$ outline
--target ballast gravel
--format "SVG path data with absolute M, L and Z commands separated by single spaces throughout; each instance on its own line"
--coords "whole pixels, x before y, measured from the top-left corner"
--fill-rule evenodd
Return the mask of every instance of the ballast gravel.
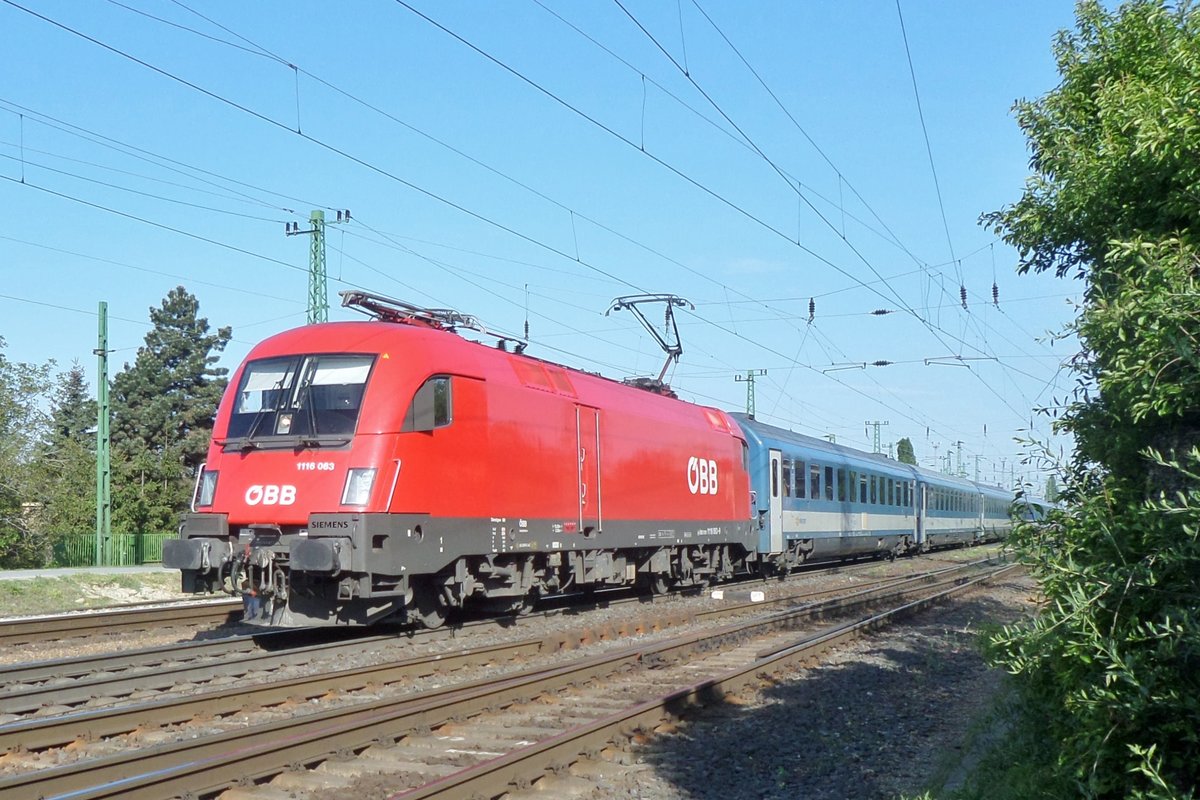
M 621 756 L 629 763 L 622 775 L 599 786 L 592 797 L 642 800 L 885 800 L 953 787 L 961 780 L 988 729 L 988 714 L 1005 676 L 986 666 L 979 652 L 979 635 L 986 627 L 1015 621 L 1036 611 L 1037 587 L 1028 577 L 1016 576 L 977 591 L 949 606 L 936 608 L 908 621 L 825 654 L 819 666 L 797 670 L 749 698 L 733 697 L 672 728 L 673 732 L 647 737 Z
M 597 786 L 591 797 L 648 800 L 727 800 L 781 798 L 896 798 L 902 793 L 913 796 L 959 777 L 970 732 L 984 716 L 1001 677 L 984 666 L 975 641 L 982 625 L 1009 622 L 1033 611 L 1036 588 L 1028 579 L 1014 578 L 979 590 L 949 606 L 930 611 L 898 628 L 891 628 L 824 655 L 819 666 L 794 671 L 751 697 L 735 697 L 673 727 L 671 732 L 638 739 L 620 758 L 622 768 Z M 797 577 L 785 583 L 757 583 L 770 597 L 797 591 L 797 581 L 807 589 L 843 587 L 889 575 L 923 571 L 981 557 L 978 549 Z M 467 637 L 472 645 L 571 628 L 581 621 L 569 614 L 555 617 L 523 619 L 511 630 Z M 628 607 L 615 607 L 585 612 L 590 624 L 640 615 Z M 73 655 L 92 647 L 64 643 L 60 648 L 46 647 L 37 657 Z M 129 636 L 130 647 L 158 644 L 170 635 Z M 715 602 L 704 596 L 673 599 L 666 606 L 710 605 Z M 445 648 L 448 643 L 409 644 L 409 654 Z M 434 675 L 409 689 L 440 683 Z M 366 652 L 352 662 L 379 661 Z M 317 666 L 312 664 L 282 672 L 304 672 Z M 191 634 L 206 638 L 217 632 Z

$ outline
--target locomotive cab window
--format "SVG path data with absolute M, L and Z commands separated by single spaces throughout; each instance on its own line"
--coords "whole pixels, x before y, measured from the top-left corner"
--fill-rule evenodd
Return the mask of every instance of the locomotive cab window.
M 354 434 L 367 381 L 374 362 L 374 355 L 323 354 L 264 359 L 251 362 L 244 369 L 235 398 L 227 436 L 237 446 L 269 445 L 274 440 L 281 444 L 292 444 L 298 439 L 306 445 L 341 444 Z
M 427 432 L 451 424 L 453 418 L 452 407 L 452 385 L 450 376 L 437 376 L 427 379 L 414 395 L 401 428 L 401 432 Z

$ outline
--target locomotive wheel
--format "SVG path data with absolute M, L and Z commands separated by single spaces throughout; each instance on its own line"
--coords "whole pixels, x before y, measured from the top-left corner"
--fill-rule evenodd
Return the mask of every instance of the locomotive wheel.
M 447 609 L 441 601 L 436 587 L 423 582 L 414 588 L 414 595 L 412 604 L 408 610 L 409 619 L 414 619 L 427 629 L 436 629 L 445 624 Z
M 638 576 L 639 587 L 641 591 L 654 595 L 662 595 L 667 593 L 671 586 L 671 582 L 668 576 L 664 573 L 644 573 Z

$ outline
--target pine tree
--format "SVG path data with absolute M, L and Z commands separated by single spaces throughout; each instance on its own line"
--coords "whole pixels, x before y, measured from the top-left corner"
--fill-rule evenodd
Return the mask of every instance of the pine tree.
M 84 367 L 76 360 L 70 369 L 59 376 L 58 386 L 53 399 L 50 423 L 50 443 L 55 444 L 71 441 L 94 448 L 94 437 L 91 433 L 97 422 L 95 400 L 90 397 Z
M 207 319 L 198 316 L 199 301 L 181 286 L 171 290 L 159 308 L 150 308 L 152 326 L 135 360 L 114 377 L 112 389 L 113 505 L 113 529 L 135 532 L 173 530 L 177 514 L 188 507 L 192 476 L 205 457 L 217 406 L 226 385 L 226 369 L 214 366 L 233 333 L 227 326 L 211 334 Z
M 39 509 L 36 519 L 36 528 L 51 540 L 64 533 L 84 533 L 93 530 L 95 515 L 95 446 L 96 402 L 88 395 L 88 385 L 82 366 L 76 361 L 69 371 L 60 375 L 57 388 L 51 402 L 51 413 L 45 437 L 38 447 L 31 466 Z
M 911 440 L 907 437 L 903 437 L 896 444 L 897 460 L 902 463 L 913 465 L 918 463 Z

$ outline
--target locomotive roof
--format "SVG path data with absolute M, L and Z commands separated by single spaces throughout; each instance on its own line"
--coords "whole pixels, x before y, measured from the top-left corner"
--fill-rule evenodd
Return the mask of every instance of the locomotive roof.
M 464 337 L 453 330 L 412 323 L 381 320 L 362 320 L 313 324 L 290 329 L 264 339 L 249 352 L 247 360 L 302 353 L 388 352 L 401 350 L 410 342 L 420 339 L 428 352 L 455 358 L 454 369 L 446 371 L 481 376 L 503 360 L 514 359 L 567 371 L 573 381 L 621 392 L 625 398 L 636 398 L 648 403 L 668 402 L 729 416 L 724 410 L 679 399 L 674 393 L 647 388 L 523 353 L 512 351 Z M 737 425 L 730 422 L 725 426 L 737 439 L 743 436 Z

